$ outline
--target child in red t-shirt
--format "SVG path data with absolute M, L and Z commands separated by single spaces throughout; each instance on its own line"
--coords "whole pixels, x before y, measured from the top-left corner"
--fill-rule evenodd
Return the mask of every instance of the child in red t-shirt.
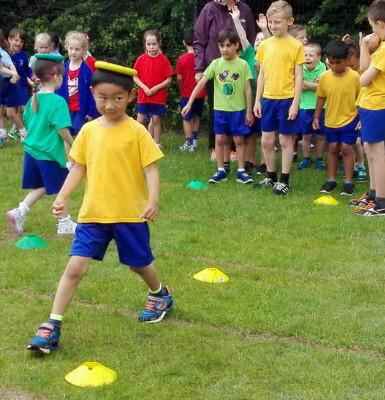
M 195 76 L 194 61 L 193 38 L 193 31 L 187 31 L 184 35 L 183 43 L 187 51 L 180 56 L 177 61 L 176 68 L 177 79 L 181 96 L 180 103 L 181 110 L 186 105 L 191 94 L 196 84 Z M 204 89 L 198 95 L 193 104 L 190 112 L 183 116 L 183 126 L 185 137 L 185 143 L 180 148 L 181 151 L 195 152 L 197 145 L 198 134 L 200 123 L 200 118 L 202 114 L 206 92 Z
M 161 123 L 161 117 L 166 113 L 167 88 L 171 82 L 171 78 L 173 74 L 173 69 L 169 60 L 161 51 L 160 44 L 161 46 L 160 33 L 156 30 L 147 30 L 144 34 L 145 53 L 139 56 L 135 62 L 134 67 L 138 73 L 134 78 L 135 84 L 139 87 L 137 105 L 137 121 L 143 124 L 150 118 L 151 124 L 151 132 L 156 143 L 160 145 Z

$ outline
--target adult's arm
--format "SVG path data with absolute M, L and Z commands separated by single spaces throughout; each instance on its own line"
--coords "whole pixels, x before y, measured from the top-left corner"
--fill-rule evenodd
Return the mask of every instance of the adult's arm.
M 205 57 L 206 49 L 208 45 L 209 39 L 210 20 L 209 7 L 210 3 L 207 3 L 201 11 L 195 24 L 194 29 L 194 39 L 193 46 L 195 54 L 195 71 L 200 72 L 204 71 L 206 65 L 206 61 Z

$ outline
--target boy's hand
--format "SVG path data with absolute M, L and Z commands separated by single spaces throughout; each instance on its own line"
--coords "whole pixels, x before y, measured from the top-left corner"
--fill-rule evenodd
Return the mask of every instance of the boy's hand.
M 67 206 L 67 200 L 62 199 L 64 198 L 57 197 L 53 203 L 52 206 L 52 212 L 55 217 L 58 218 L 62 217 L 65 210 L 66 210 Z
M 362 37 L 361 36 L 360 44 L 366 46 L 368 49 L 370 53 L 374 52 L 379 46 L 381 42 L 380 38 L 374 33 L 373 33 Z
M 155 220 L 159 213 L 159 208 L 157 203 L 149 202 L 146 207 L 143 213 L 140 217 L 150 222 L 152 222 Z
M 261 118 L 262 116 L 262 110 L 261 103 L 260 101 L 256 101 L 254 107 L 253 112 L 254 110 L 254 114 L 257 118 Z
M 312 124 L 312 128 L 317 131 L 318 129 L 319 131 L 320 127 L 319 118 L 314 118 Z
M 251 110 L 250 110 L 246 112 L 245 121 L 246 125 L 250 127 L 254 124 L 255 119 L 253 114 Z
M 261 12 L 258 16 L 258 20 L 257 18 L 256 23 L 259 28 L 262 32 L 266 31 L 268 28 L 268 23 L 266 15 L 262 13 Z
M 183 108 L 181 111 L 181 115 L 184 117 L 188 114 L 191 109 L 191 104 L 190 106 L 188 102 Z
M 231 9 L 230 13 L 231 17 L 235 20 L 238 20 L 240 17 L 240 12 L 238 7 L 234 4 Z
M 297 104 L 292 103 L 289 109 L 288 114 L 288 120 L 295 120 L 298 114 L 298 110 L 299 108 Z

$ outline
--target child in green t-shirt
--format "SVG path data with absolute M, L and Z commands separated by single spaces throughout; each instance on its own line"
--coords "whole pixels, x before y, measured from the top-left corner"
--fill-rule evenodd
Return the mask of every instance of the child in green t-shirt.
M 46 194 L 51 195 L 59 192 L 68 173 L 65 145 L 69 147 L 73 140 L 68 129 L 71 125 L 71 121 L 68 108 L 63 98 L 54 93 L 61 84 L 63 79 L 63 56 L 49 54 L 37 54 L 33 67 L 34 74 L 39 79 L 41 84 L 38 92 L 34 94 L 27 104 L 24 114 L 24 121 L 28 133 L 23 142 L 24 150 L 24 162 L 22 182 L 22 188 L 31 190 L 21 202 L 18 207 L 6 212 L 7 221 L 12 232 L 18 235 L 22 234 L 27 213 L 34 204 Z M 57 234 L 73 234 L 77 224 L 72 221 L 66 210 L 58 222 Z
M 322 73 L 326 71 L 326 66 L 321 60 L 321 48 L 319 44 L 315 43 L 309 43 L 304 46 L 305 63 L 303 66 L 303 74 L 304 88 L 301 96 L 300 105 L 300 125 L 302 137 L 303 155 L 304 159 L 299 162 L 298 167 L 299 170 L 309 168 L 312 163 L 310 152 L 311 139 L 314 134 L 316 135 L 316 153 L 315 168 L 318 170 L 325 170 L 325 164 L 323 158 L 325 143 L 325 138 L 322 134 L 322 130 L 314 131 L 312 127 L 312 123 L 317 101 L 316 91 L 318 86 L 318 80 Z
M 245 138 L 250 134 L 250 127 L 253 123 L 254 119 L 252 111 L 252 97 L 250 81 L 252 77 L 248 64 L 237 56 L 240 48 L 240 40 L 236 32 L 224 30 L 218 34 L 218 43 L 221 57 L 214 60 L 206 69 L 203 76 L 194 89 L 187 104 L 182 110 L 182 117 L 188 113 L 197 95 L 203 88 L 209 80 L 214 79 L 214 131 L 216 136 L 215 147 L 217 166 L 217 170 L 208 182 L 215 184 L 227 180 L 228 174 L 224 166 L 224 158 L 225 148 L 228 143 L 227 136 L 232 136 L 235 143 L 238 163 L 238 170 L 236 176 L 237 182 L 244 184 L 252 183 L 253 179 L 245 170 Z

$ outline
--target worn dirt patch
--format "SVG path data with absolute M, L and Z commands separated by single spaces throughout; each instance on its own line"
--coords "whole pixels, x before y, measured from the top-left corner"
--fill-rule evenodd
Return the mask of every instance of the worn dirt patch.
M 1 389 L 0 387 L 0 399 L 3 400 L 47 400 L 47 398 L 30 394 L 24 392 L 11 389 Z

